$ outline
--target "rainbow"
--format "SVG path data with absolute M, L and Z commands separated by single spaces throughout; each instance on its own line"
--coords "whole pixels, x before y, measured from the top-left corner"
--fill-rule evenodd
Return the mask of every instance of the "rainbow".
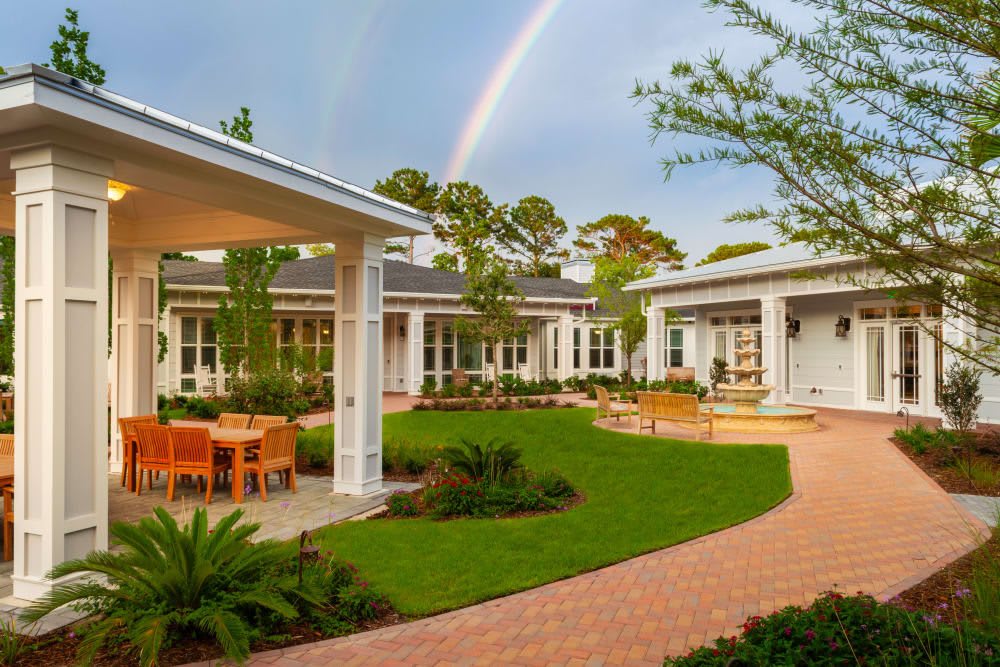
M 528 53 L 540 37 L 564 0 L 542 0 L 521 29 L 493 71 L 486 85 L 481 92 L 471 113 L 467 119 L 457 143 L 450 157 L 445 173 L 445 182 L 452 182 L 460 180 L 484 133 L 518 70 Z

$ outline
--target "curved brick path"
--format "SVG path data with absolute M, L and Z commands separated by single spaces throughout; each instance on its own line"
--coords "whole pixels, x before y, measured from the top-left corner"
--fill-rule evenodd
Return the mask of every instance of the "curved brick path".
M 805 603 L 837 584 L 841 590 L 891 596 L 971 549 L 986 528 L 961 509 L 886 440 L 897 420 L 867 413 L 822 410 L 820 432 L 776 438 L 789 444 L 795 493 L 783 505 L 754 520 L 705 537 L 546 586 L 427 619 L 347 637 L 253 656 L 255 664 L 303 665 L 308 664 L 661 664 L 663 657 L 735 632 L 747 615 L 768 612 L 783 605 Z M 766 438 L 720 434 L 719 441 L 752 442 Z

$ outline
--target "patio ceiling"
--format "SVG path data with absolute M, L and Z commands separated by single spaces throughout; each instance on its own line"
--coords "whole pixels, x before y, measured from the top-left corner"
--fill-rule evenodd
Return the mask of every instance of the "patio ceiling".
M 242 246 L 318 242 L 368 233 L 382 238 L 430 232 L 429 216 L 318 171 L 54 71 L 34 65 L 12 67 L 0 81 L 0 203 L 0 232 L 14 233 L 14 175 L 10 168 L 10 151 L 34 145 L 53 143 L 113 161 L 114 179 L 130 187 L 122 201 L 110 203 L 110 248 L 152 249 L 158 251 L 217 249 Z

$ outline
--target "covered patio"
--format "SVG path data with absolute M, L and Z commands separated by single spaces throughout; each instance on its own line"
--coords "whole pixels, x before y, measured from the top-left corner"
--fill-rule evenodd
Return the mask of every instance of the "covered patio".
M 44 578 L 52 565 L 108 546 L 108 473 L 121 469 L 122 449 L 116 426 L 118 417 L 152 413 L 156 410 L 157 304 L 158 263 L 161 252 L 324 242 L 337 244 L 335 337 L 338 349 L 334 371 L 337 415 L 334 492 L 362 496 L 381 491 L 382 248 L 387 237 L 427 233 L 431 222 L 426 215 L 328 175 L 121 96 L 37 65 L 11 67 L 0 83 L 0 231 L 16 237 L 15 458 L 13 596 L 35 600 L 55 585 Z M 109 255 L 113 266 L 110 310 L 107 279 Z M 111 373 L 107 366 L 109 323 L 111 328 Z

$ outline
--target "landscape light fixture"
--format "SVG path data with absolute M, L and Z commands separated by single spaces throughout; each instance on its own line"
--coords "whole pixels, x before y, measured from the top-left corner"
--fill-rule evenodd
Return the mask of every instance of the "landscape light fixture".
M 107 188 L 107 199 L 112 202 L 117 202 L 123 199 L 129 190 L 128 186 L 118 182 L 109 180 Z

